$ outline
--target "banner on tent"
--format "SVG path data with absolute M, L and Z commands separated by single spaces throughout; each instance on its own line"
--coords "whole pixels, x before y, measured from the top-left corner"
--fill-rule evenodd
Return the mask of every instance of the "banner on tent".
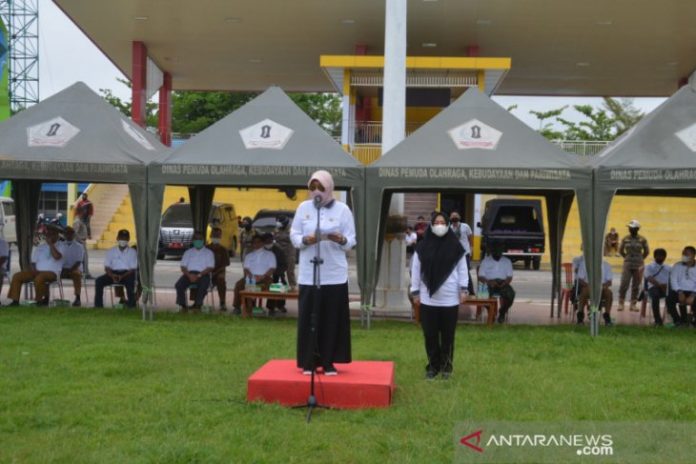
M 222 176 L 236 175 L 241 176 L 268 177 L 286 176 L 291 177 L 308 177 L 314 172 L 321 169 L 326 170 L 331 173 L 333 177 L 348 177 L 348 172 L 345 168 L 327 167 L 294 166 L 248 165 L 209 165 L 187 164 L 167 164 L 161 166 L 160 174 L 167 175 Z
M 572 178 L 570 170 L 562 169 L 527 169 L 505 168 L 429 168 L 425 167 L 419 168 L 403 168 L 395 167 L 389 168 L 385 167 L 378 170 L 378 177 L 383 178 L 418 179 L 449 179 L 472 180 L 548 180 L 552 181 L 561 180 L 569 180 Z
M 128 166 L 123 164 L 110 164 L 90 163 L 50 161 L 21 161 L 4 158 L 0 154 L 0 169 L 4 172 L 11 171 L 23 173 L 42 172 L 50 171 L 57 174 L 66 173 L 71 174 L 75 173 L 106 174 L 129 174 Z
M 657 181 L 661 180 L 668 181 L 687 181 L 696 180 L 696 169 L 612 169 L 608 171 L 608 175 L 602 176 L 614 181 Z

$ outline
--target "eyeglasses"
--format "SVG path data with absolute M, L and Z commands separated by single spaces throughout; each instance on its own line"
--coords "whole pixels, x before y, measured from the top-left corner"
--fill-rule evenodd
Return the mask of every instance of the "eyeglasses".
M 310 191 L 314 191 L 318 189 L 319 191 L 324 192 L 325 190 L 322 184 L 321 184 L 317 182 L 314 182 L 310 184 L 309 189 Z

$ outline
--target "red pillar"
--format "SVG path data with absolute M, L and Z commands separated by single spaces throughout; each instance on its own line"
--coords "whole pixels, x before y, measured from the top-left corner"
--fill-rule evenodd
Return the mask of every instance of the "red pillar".
M 145 44 L 139 41 L 134 41 L 132 45 L 132 107 L 131 116 L 133 121 L 143 127 L 146 125 L 146 84 L 147 62 L 147 50 Z
M 170 72 L 163 72 L 163 84 L 159 91 L 159 117 L 158 126 L 161 142 L 167 146 L 171 146 L 171 104 L 172 78 Z

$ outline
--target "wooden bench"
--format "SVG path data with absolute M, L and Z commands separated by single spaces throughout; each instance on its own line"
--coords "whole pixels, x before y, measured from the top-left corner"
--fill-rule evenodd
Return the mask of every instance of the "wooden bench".
M 246 318 L 252 316 L 252 300 L 257 298 L 271 300 L 297 300 L 299 296 L 299 292 L 285 292 L 287 293 L 264 291 L 251 291 L 243 290 L 239 293 L 242 300 L 242 316 Z
M 467 299 L 464 305 L 476 306 L 476 317 L 478 318 L 483 307 L 488 307 L 487 316 L 487 325 L 493 326 L 498 312 L 498 298 L 489 298 L 485 299 L 481 298 L 471 298 L 467 298 Z M 416 322 L 420 324 L 420 304 L 416 305 L 413 305 L 414 315 Z

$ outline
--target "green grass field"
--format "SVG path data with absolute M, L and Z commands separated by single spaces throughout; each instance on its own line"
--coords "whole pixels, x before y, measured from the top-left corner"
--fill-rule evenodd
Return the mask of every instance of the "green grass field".
M 259 462 L 451 462 L 454 454 L 453 431 L 456 423 L 466 419 L 531 421 L 594 420 L 621 421 L 662 420 L 696 421 L 695 385 L 696 335 L 695 331 L 626 327 L 604 330 L 599 338 L 591 340 L 585 327 L 503 327 L 461 326 L 457 332 L 455 374 L 450 381 L 426 382 L 424 376 L 425 355 L 420 329 L 409 323 L 376 322 L 370 332 L 353 325 L 353 359 L 395 360 L 398 388 L 391 409 L 352 411 L 319 411 L 310 425 L 305 423 L 304 411 L 245 401 L 247 377 L 270 358 L 294 358 L 295 320 L 246 320 L 214 316 L 159 315 L 154 323 L 141 322 L 139 313 L 111 310 L 0 308 L 0 462 L 200 463 Z

